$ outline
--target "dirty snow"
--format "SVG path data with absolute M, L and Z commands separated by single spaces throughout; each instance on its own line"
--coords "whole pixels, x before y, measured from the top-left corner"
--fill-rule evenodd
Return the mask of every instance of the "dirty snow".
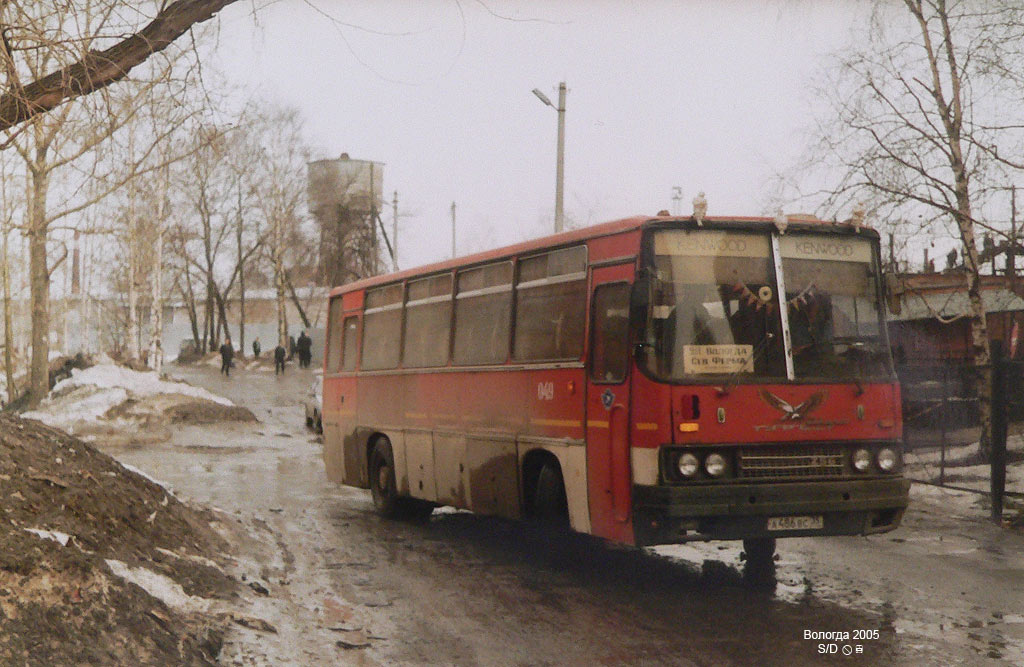
M 177 611 L 186 613 L 205 612 L 210 609 L 211 601 L 201 597 L 191 596 L 184 592 L 182 586 L 167 576 L 154 572 L 143 567 L 131 567 L 120 561 L 107 558 L 106 563 L 112 572 L 117 576 L 140 587 L 152 596 L 160 600 L 169 607 Z
M 36 535 L 44 539 L 48 539 L 60 543 L 62 547 L 67 545 L 71 538 L 69 534 L 58 531 L 53 531 L 47 530 L 26 528 L 25 531 Z
M 227 407 L 233 407 L 234 403 L 227 399 L 200 388 L 181 382 L 162 380 L 158 374 L 152 371 L 137 371 L 110 363 L 104 363 L 85 369 L 72 369 L 72 376 L 56 384 L 49 396 L 42 401 L 38 409 L 23 413 L 24 418 L 39 420 L 48 425 L 81 434 L 98 423 L 105 421 L 109 411 L 131 399 L 136 401 L 156 396 L 175 396 L 207 401 Z
M 134 398 L 158 394 L 179 394 L 207 400 L 227 406 L 234 406 L 231 401 L 206 390 L 183 383 L 163 380 L 154 371 L 136 371 L 112 364 L 101 364 L 82 370 L 74 369 L 71 377 L 58 383 L 53 390 L 53 395 L 59 395 L 64 391 L 77 387 L 91 385 L 103 388 L 123 388 Z
M 22 417 L 29 419 L 36 419 L 48 425 L 67 429 L 77 422 L 89 422 L 98 420 L 112 408 L 119 405 L 128 399 L 128 392 L 123 387 L 80 387 L 69 393 L 60 400 L 49 398 L 44 400 L 38 410 L 23 413 Z

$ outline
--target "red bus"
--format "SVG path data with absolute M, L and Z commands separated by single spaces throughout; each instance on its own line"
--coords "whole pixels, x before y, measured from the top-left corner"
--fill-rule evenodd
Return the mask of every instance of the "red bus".
M 629 544 L 648 545 L 712 539 L 743 539 L 748 555 L 770 559 L 777 536 L 868 535 L 896 528 L 907 505 L 909 482 L 903 478 L 900 396 L 885 329 L 877 232 L 860 226 L 809 219 L 657 217 L 621 220 L 338 287 L 330 295 L 322 410 L 326 472 L 332 481 L 371 490 L 376 507 L 387 516 L 424 513 L 441 504 L 509 518 L 534 517 L 563 522 L 574 530 Z

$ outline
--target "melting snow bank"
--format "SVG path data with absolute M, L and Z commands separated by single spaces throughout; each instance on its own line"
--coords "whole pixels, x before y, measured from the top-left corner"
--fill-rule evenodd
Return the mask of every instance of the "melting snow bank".
M 111 364 L 102 364 L 83 370 L 73 370 L 72 377 L 57 383 L 50 396 L 59 397 L 62 393 L 78 387 L 93 386 L 103 389 L 125 389 L 134 399 L 159 394 L 178 394 L 211 401 L 226 406 L 235 405 L 229 400 L 200 388 L 181 382 L 161 380 L 155 371 L 137 371 Z
M 254 421 L 255 417 L 246 409 L 234 405 L 230 400 L 184 382 L 163 380 L 153 371 L 135 371 L 109 362 L 82 370 L 75 369 L 70 377 L 58 383 L 37 410 L 24 413 L 23 418 L 34 419 L 69 432 L 89 437 L 101 435 L 110 443 L 119 436 L 137 442 L 165 440 L 169 436 L 168 423 L 202 423 L 222 421 Z

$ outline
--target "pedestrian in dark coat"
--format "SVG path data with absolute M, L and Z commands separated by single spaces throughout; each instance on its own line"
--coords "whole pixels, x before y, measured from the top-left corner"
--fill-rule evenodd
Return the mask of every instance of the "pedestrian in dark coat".
M 233 364 L 234 351 L 232 346 L 230 337 L 228 337 L 223 345 L 219 349 L 222 359 L 221 372 L 229 377 L 230 375 L 230 369 Z
M 292 360 L 295 354 L 297 345 L 296 340 L 294 336 L 289 336 L 288 343 L 288 353 L 287 360 Z
M 261 345 L 258 337 L 253 341 L 252 346 L 254 358 L 259 358 L 261 350 Z
M 311 349 L 312 341 L 310 337 L 306 335 L 305 329 L 300 334 L 297 342 L 296 347 L 300 362 L 300 367 L 307 368 L 310 366 L 311 356 Z
M 275 375 L 285 372 L 284 371 L 287 352 L 282 340 L 274 350 L 275 368 Z

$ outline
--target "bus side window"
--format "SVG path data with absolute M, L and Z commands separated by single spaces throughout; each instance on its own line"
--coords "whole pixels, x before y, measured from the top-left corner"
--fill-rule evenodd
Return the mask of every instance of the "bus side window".
M 342 299 L 339 297 L 334 299 L 330 302 L 328 322 L 330 331 L 329 332 L 326 371 L 332 373 L 337 371 L 341 362 L 342 356 L 342 338 L 343 334 L 342 315 Z
M 403 302 L 404 288 L 402 284 L 396 284 L 367 291 L 366 295 L 363 326 L 362 357 L 362 369 L 367 370 L 375 370 L 396 368 L 399 362 L 401 350 Z
M 519 361 L 577 360 L 582 355 L 586 307 L 586 247 L 578 246 L 521 259 L 516 290 L 516 314 L 513 358 Z
M 358 353 L 357 337 L 358 335 L 358 316 L 351 316 L 344 319 L 342 350 L 343 348 L 341 371 L 351 371 L 355 370 Z
M 628 343 L 630 286 L 625 282 L 597 286 L 593 299 L 593 318 L 590 374 L 593 381 L 616 383 L 623 381 L 627 374 L 629 354 Z
M 457 277 L 454 322 L 453 363 L 460 365 L 505 363 L 508 355 L 511 313 L 512 263 L 506 261 L 460 271 Z
M 447 365 L 448 360 L 452 301 L 452 278 L 450 273 L 409 282 L 407 288 L 404 346 L 402 358 L 404 367 L 435 367 Z

